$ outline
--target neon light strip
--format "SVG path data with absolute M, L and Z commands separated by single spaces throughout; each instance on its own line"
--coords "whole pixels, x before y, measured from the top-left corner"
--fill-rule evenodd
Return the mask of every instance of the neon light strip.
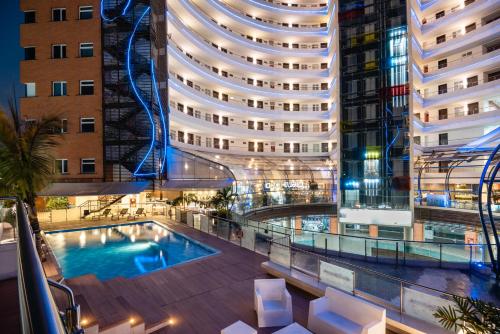
M 115 21 L 118 17 L 123 16 L 125 15 L 132 2 L 132 0 L 127 0 L 127 1 L 120 15 L 113 18 L 109 18 L 105 15 L 104 10 L 104 0 L 101 0 L 101 6 L 100 10 L 102 19 L 107 22 L 111 22 Z
M 152 133 L 150 146 L 147 153 L 137 167 L 133 174 L 135 176 L 145 176 L 156 175 L 156 173 L 139 173 L 139 171 L 151 153 L 153 149 L 156 138 L 155 133 L 155 124 L 152 113 L 143 99 L 140 95 L 136 86 L 132 75 L 131 62 L 132 43 L 140 23 L 141 23 L 146 14 L 150 11 L 150 7 L 147 7 L 144 11 L 135 25 L 131 35 L 129 39 L 126 59 L 127 63 L 127 70 L 129 77 L 131 86 L 133 90 L 135 95 L 145 109 L 152 127 Z
M 168 137 L 166 123 L 163 109 L 158 90 L 157 84 L 154 67 L 154 60 L 151 60 L 151 70 L 152 80 L 154 88 L 154 94 L 159 106 L 160 110 L 161 122 L 163 138 L 163 155 L 161 160 L 160 173 L 163 173 L 164 168 L 166 159 L 167 145 L 167 135 Z

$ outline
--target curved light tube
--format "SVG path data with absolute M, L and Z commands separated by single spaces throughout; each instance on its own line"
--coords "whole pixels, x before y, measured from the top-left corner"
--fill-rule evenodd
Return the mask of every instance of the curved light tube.
M 120 15 L 113 18 L 109 18 L 105 15 L 104 10 L 104 0 L 101 0 L 100 6 L 100 10 L 102 19 L 106 22 L 111 22 L 115 21 L 118 17 L 123 16 L 125 15 L 132 2 L 132 0 L 127 0 L 127 1 L 124 8 L 123 8 L 121 13 Z

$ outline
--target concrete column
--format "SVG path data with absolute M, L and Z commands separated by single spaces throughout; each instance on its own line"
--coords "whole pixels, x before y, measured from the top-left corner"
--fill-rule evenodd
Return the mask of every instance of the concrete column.
M 478 242 L 478 233 L 475 231 L 466 230 L 465 233 L 465 243 L 468 244 L 477 244 Z
M 378 238 L 378 225 L 370 224 L 369 227 L 369 236 L 372 238 Z
M 301 234 L 302 226 L 302 217 L 300 216 L 296 216 L 295 219 L 295 226 L 294 224 L 295 232 L 298 236 L 299 235 Z
M 329 232 L 333 234 L 339 234 L 339 230 L 338 221 L 337 217 L 330 216 L 329 219 Z
M 413 225 L 413 241 L 424 241 L 424 224 L 419 222 L 414 222 Z

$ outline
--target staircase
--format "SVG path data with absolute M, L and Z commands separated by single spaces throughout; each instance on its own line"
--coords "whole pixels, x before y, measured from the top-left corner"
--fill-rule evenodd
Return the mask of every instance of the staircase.
M 79 206 L 80 210 L 80 218 L 84 219 L 91 214 L 99 212 L 111 206 L 121 200 L 125 195 L 119 195 L 117 196 L 111 195 L 104 198 L 105 199 L 93 200 L 88 200 L 83 203 Z

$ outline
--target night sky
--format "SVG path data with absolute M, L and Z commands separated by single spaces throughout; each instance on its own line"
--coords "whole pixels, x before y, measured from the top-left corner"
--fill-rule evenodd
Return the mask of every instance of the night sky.
M 19 62 L 22 58 L 23 54 L 22 50 L 19 45 L 19 24 L 22 22 L 23 16 L 19 9 L 19 4 L 18 0 L 1 0 L 0 23 L 0 40 L 2 44 L 0 56 L 0 105 L 6 105 L 7 99 L 11 93 L 13 84 L 16 83 L 17 95 L 20 96 L 23 94 L 22 87 L 19 82 Z

